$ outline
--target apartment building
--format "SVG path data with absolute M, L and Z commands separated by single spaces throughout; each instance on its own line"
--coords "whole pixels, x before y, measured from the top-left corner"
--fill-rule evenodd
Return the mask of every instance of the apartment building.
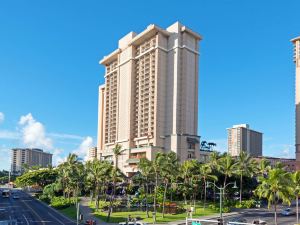
M 285 170 L 291 172 L 295 172 L 297 167 L 296 166 L 296 160 L 294 159 L 287 158 L 269 157 L 262 156 L 258 156 L 253 158 L 255 160 L 259 163 L 264 159 L 268 160 L 270 162 L 270 166 L 273 167 L 275 167 L 277 163 L 281 163 L 284 167 Z
M 296 68 L 295 89 L 295 135 L 295 140 L 296 156 L 296 160 L 299 165 L 300 163 L 300 36 L 291 40 L 294 46 L 294 53 L 293 60 L 295 64 Z
M 97 158 L 97 147 L 91 147 L 88 151 L 88 160 L 92 160 Z
M 262 156 L 262 138 L 263 134 L 259 132 L 250 129 L 248 124 L 241 124 L 239 125 L 235 125 L 231 128 L 227 128 L 228 136 L 228 153 L 232 156 L 238 156 L 242 150 L 246 152 L 252 156 L 256 157 L 257 156 Z
M 105 66 L 105 83 L 99 87 L 98 133 L 98 158 L 114 161 L 112 150 L 116 144 L 121 144 L 122 152 L 118 159 L 118 166 L 126 175 L 131 176 L 137 171 L 137 164 L 141 158 L 146 157 L 152 161 L 158 151 L 166 152 L 171 151 L 176 152 L 180 161 L 199 158 L 199 144 L 200 138 L 197 134 L 198 98 L 198 79 L 199 47 L 200 35 L 180 23 L 176 22 L 165 30 L 155 25 L 149 25 L 142 33 L 131 32 L 119 40 L 117 49 L 100 61 L 101 65 Z
M 25 164 L 30 167 L 35 166 L 47 167 L 48 165 L 52 165 L 52 154 L 50 153 L 42 152 L 44 151 L 40 149 L 30 148 L 15 148 L 11 150 L 11 171 L 13 174 L 17 174 L 21 173 L 23 169 L 23 165 Z

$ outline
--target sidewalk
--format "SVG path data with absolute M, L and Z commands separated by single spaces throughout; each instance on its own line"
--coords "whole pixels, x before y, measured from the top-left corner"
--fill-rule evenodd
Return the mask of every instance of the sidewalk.
M 91 208 L 89 207 L 90 199 L 86 197 L 82 197 L 80 203 L 80 209 L 81 213 L 83 216 L 84 221 L 89 220 L 95 220 L 97 225 L 117 225 L 117 223 L 108 223 L 104 221 L 101 220 L 93 215 L 93 212 Z
M 200 219 L 207 220 L 212 219 L 212 220 L 220 218 L 219 217 L 219 215 L 217 214 L 213 215 L 207 216 L 196 217 L 193 217 L 193 219 Z M 178 221 L 174 221 L 166 223 L 160 224 L 155 224 L 158 225 L 179 225 L 186 224 L 186 220 L 180 220 Z M 228 213 L 223 213 L 223 217 L 225 218 L 229 216 L 232 216 L 240 214 L 240 212 L 232 212 Z

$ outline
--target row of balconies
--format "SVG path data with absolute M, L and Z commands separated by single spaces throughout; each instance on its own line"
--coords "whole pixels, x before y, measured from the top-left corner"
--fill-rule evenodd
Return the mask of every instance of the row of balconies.
M 106 65 L 106 69 L 107 73 L 108 73 L 116 68 L 118 64 L 117 60 L 113 62 L 107 66 Z
M 145 152 L 143 153 L 130 154 L 129 158 L 132 159 L 137 159 L 146 158 L 146 153 Z

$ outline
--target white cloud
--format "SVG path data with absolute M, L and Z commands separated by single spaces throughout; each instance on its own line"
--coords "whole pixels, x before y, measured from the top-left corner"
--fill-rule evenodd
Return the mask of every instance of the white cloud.
M 24 116 L 21 116 L 19 123 L 21 127 L 21 138 L 23 143 L 26 147 L 37 148 L 41 148 L 46 150 L 50 150 L 53 149 L 52 140 L 52 139 L 46 136 L 46 133 L 44 125 L 34 119 L 31 113 L 28 114 Z
M 77 154 L 77 155 L 85 160 L 87 160 L 88 155 L 88 151 L 92 146 L 93 148 L 93 141 L 92 137 L 88 136 L 81 142 L 81 143 L 77 149 L 72 152 L 76 154 Z
M 62 156 L 63 150 L 61 149 L 55 149 L 52 151 L 53 157 L 53 166 L 57 166 L 58 165 L 66 160 L 66 159 L 67 158 Z
M 87 159 L 88 151 L 90 147 L 93 147 L 93 141 L 92 137 L 87 136 L 85 137 L 77 135 L 72 134 L 58 133 L 55 132 L 49 133 L 46 132 L 46 128 L 44 124 L 33 117 L 32 113 L 29 113 L 20 117 L 16 130 L 0 130 L 0 140 L 8 141 L 10 146 L 0 146 L 0 169 L 3 168 L 8 169 L 10 161 L 7 156 L 10 155 L 10 149 L 15 147 L 19 147 L 40 148 L 47 152 L 53 153 L 53 166 L 56 166 L 66 160 L 66 155 L 70 152 L 76 153 L 80 158 Z M 68 151 L 64 149 L 68 147 Z M 76 149 L 73 152 L 72 149 Z
M 4 113 L 2 112 L 0 112 L 0 123 L 2 123 L 4 121 L 5 117 Z
M 47 134 L 51 137 L 55 138 L 64 139 L 70 139 L 79 140 L 83 140 L 84 138 L 84 137 L 77 135 L 69 134 L 53 133 L 51 133 Z

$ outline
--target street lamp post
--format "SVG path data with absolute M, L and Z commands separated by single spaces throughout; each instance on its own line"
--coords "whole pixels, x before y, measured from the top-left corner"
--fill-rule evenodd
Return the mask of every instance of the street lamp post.
M 224 194 L 226 187 L 228 187 L 230 185 L 234 185 L 233 188 L 236 189 L 237 187 L 236 182 L 231 182 L 227 184 L 223 187 L 222 186 L 218 187 L 215 183 L 210 182 L 206 182 L 206 187 L 208 188 L 210 184 L 211 184 L 221 192 L 219 192 L 220 196 L 220 218 L 222 222 L 223 220 L 222 205 L 222 197 Z

